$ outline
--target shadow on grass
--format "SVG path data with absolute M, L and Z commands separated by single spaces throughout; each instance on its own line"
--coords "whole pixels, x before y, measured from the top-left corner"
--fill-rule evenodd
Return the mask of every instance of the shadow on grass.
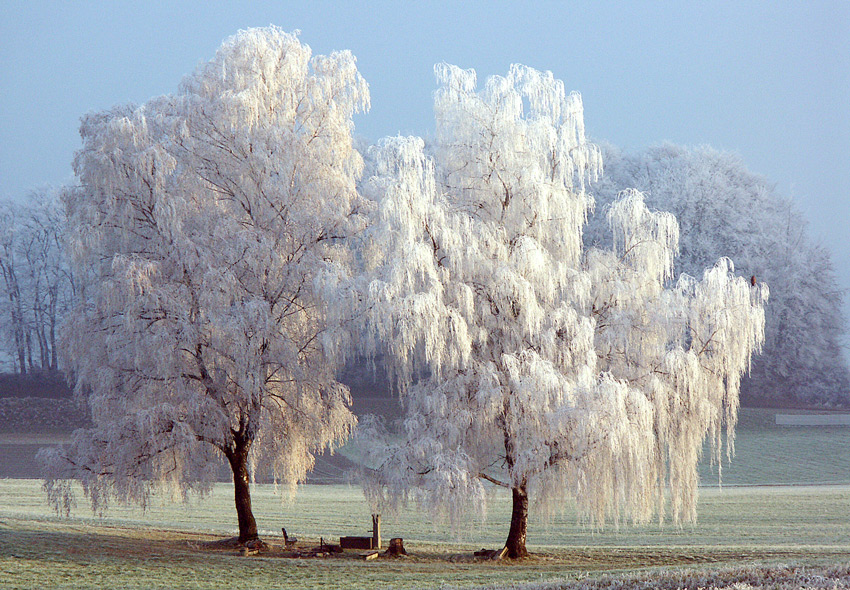
M 128 562 L 174 561 L 193 561 L 214 568 L 218 560 L 227 559 L 227 567 L 233 567 L 230 557 L 246 564 L 258 558 L 265 561 L 289 557 L 289 553 L 283 551 L 282 540 L 269 540 L 269 549 L 256 556 L 242 557 L 240 547 L 232 538 L 222 535 L 112 526 L 96 526 L 56 520 L 0 519 L 0 559 L 9 557 L 45 561 L 70 561 L 79 563 L 107 560 L 122 560 Z M 784 561 L 850 562 L 850 547 L 659 547 L 644 548 L 626 547 L 571 547 L 535 552 L 526 560 L 494 562 L 474 557 L 472 551 L 457 552 L 428 549 L 418 550 L 415 545 L 408 546 L 410 557 L 401 560 L 386 558 L 371 563 L 376 566 L 387 565 L 406 567 L 429 566 L 471 566 L 485 569 L 511 567 L 515 568 L 602 571 L 657 567 Z M 327 557 L 324 561 L 358 558 L 356 554 L 347 553 L 338 557 Z

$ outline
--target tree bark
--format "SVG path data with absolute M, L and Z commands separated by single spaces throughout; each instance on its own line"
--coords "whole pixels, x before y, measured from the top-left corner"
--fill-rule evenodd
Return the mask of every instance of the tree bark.
M 27 357 L 28 369 L 30 373 L 33 373 L 35 369 L 34 364 L 32 350 L 32 344 L 31 331 L 27 328 L 25 332 L 26 356 Z
M 528 496 L 526 483 L 524 482 L 520 485 L 512 488 L 513 505 L 510 530 L 506 541 L 507 555 L 510 558 L 515 559 L 527 557 L 528 553 L 526 547 L 527 529 L 528 509 Z
M 51 309 L 49 323 L 49 340 L 50 360 L 50 364 L 49 368 L 53 371 L 58 370 L 58 361 L 56 343 L 56 309 L 55 300 L 51 300 Z
M 21 307 L 19 299 L 19 292 L 15 276 L 11 269 L 4 269 L 4 273 L 6 280 L 8 295 L 11 305 L 11 317 L 15 343 L 17 353 L 19 370 L 22 375 L 27 373 L 25 358 L 25 349 L 23 329 L 23 321 Z
M 244 543 L 258 538 L 257 525 L 252 511 L 249 482 L 248 464 L 247 460 L 250 443 L 243 441 L 237 440 L 234 450 L 227 455 L 233 474 L 235 501 L 239 530 L 239 542 Z

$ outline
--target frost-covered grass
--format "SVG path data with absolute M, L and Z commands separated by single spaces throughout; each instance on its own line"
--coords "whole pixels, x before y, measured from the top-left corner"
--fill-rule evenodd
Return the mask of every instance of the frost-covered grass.
M 745 408 L 741 410 L 737 431 L 736 453 L 731 465 L 724 460 L 722 481 L 724 485 L 809 484 L 834 483 L 850 485 L 850 427 L 798 427 L 776 426 L 774 415 L 782 410 Z M 718 482 L 716 467 L 710 467 L 707 451 L 700 465 L 701 485 L 716 486 Z
M 529 548 L 533 551 L 547 551 L 565 547 L 622 547 L 626 548 L 667 547 L 753 547 L 794 548 L 804 546 L 850 546 L 850 486 L 805 487 L 710 488 L 701 491 L 697 526 L 675 527 L 669 524 L 659 525 L 609 527 L 595 532 L 580 523 L 572 506 L 547 520 L 533 515 L 529 524 Z M 371 525 L 370 513 L 359 488 L 346 486 L 303 486 L 293 501 L 282 505 L 272 485 L 259 485 L 254 488 L 253 505 L 261 535 L 279 537 L 281 527 L 300 537 L 333 539 L 343 535 L 366 535 Z M 231 486 L 218 483 L 212 495 L 186 505 L 156 504 L 145 513 L 135 507 L 111 506 L 103 518 L 94 517 L 82 498 L 70 521 L 88 526 L 107 525 L 166 529 L 226 535 L 237 534 Z M 491 499 L 487 522 L 473 522 L 458 535 L 433 522 L 412 506 L 396 515 L 383 514 L 383 538 L 398 536 L 423 546 L 494 547 L 504 542 L 509 522 L 510 506 L 508 493 L 497 493 Z M 55 518 L 46 503 L 38 480 L 0 480 L 0 518 L 16 518 L 63 522 Z
M 470 550 L 502 544 L 507 531 L 509 508 L 506 496 L 495 497 L 488 521 L 470 527 L 469 534 L 458 540 L 411 508 L 397 516 L 383 515 L 384 537 L 401 536 L 412 556 L 409 560 L 366 562 L 351 560 L 296 560 L 240 557 L 234 553 L 212 553 L 199 550 L 188 544 L 235 533 L 230 486 L 217 486 L 212 496 L 192 506 L 154 506 L 146 515 L 137 510 L 113 506 L 103 520 L 95 517 L 82 505 L 71 519 L 58 519 L 48 511 L 37 480 L 0 480 L 0 587 L 38 588 L 49 587 L 203 588 L 244 586 L 254 588 L 361 588 L 392 587 L 407 588 L 529 583 L 560 579 L 570 583 L 607 572 L 625 588 L 641 588 L 641 576 L 676 576 L 656 568 L 695 568 L 702 577 L 735 565 L 791 563 L 828 566 L 850 562 L 850 486 L 705 489 L 701 494 L 698 525 L 682 529 L 654 526 L 592 532 L 579 525 L 571 508 L 547 524 L 534 519 L 529 526 L 529 548 L 536 556 L 522 564 L 473 563 L 468 560 Z M 371 521 L 360 489 L 344 486 L 305 486 L 293 502 L 282 507 L 271 486 L 256 486 L 254 505 L 263 536 L 279 542 L 280 526 L 303 539 L 336 539 L 341 535 L 364 535 Z M 717 577 L 719 588 L 733 585 L 732 577 Z
M 246 586 L 253 588 L 330 588 L 421 587 L 538 584 L 537 588 L 593 588 L 588 579 L 602 588 L 693 587 L 733 587 L 740 584 L 786 587 L 831 587 L 834 580 L 817 569 L 807 579 L 785 575 L 789 571 L 774 566 L 785 563 L 826 566 L 850 563 L 850 428 L 781 428 L 773 424 L 773 411 L 744 409 L 739 427 L 738 453 L 731 466 L 724 466 L 724 484 L 796 483 L 838 481 L 846 485 L 814 486 L 702 488 L 696 526 L 679 529 L 671 526 L 619 527 L 593 532 L 580 525 L 572 508 L 546 522 L 533 516 L 529 525 L 529 548 L 536 557 L 520 565 L 473 563 L 453 558 L 483 547 L 495 548 L 505 541 L 510 506 L 506 494 L 493 497 L 487 522 L 473 523 L 459 539 L 412 508 L 396 516 L 383 514 L 384 537 L 402 536 L 413 558 L 399 562 L 307 561 L 239 557 L 233 554 L 210 554 L 190 549 L 187 542 L 236 533 L 231 485 L 217 485 L 212 496 L 188 505 L 155 505 L 147 512 L 113 505 L 103 519 L 92 516 L 82 498 L 71 520 L 58 519 L 48 510 L 38 480 L 0 480 L 0 587 L 38 588 L 47 587 L 205 588 Z M 279 542 L 281 525 L 300 538 L 337 540 L 340 535 L 365 535 L 370 525 L 369 511 L 358 488 L 345 486 L 304 486 L 290 504 L 282 505 L 272 486 L 261 485 L 254 488 L 254 505 L 262 535 Z M 703 484 L 717 484 L 707 465 L 703 468 Z M 846 573 L 837 586 L 847 587 Z M 28 441 L 8 439 L 8 445 Z M 815 576 L 828 580 L 819 586 Z
M 775 590 L 808 590 L 850 588 L 850 566 L 846 565 L 827 567 L 805 567 L 781 565 L 777 566 L 751 566 L 716 570 L 700 568 L 662 572 L 654 571 L 645 572 L 638 575 L 607 575 L 579 580 L 565 580 L 536 583 L 482 586 L 504 590 L 676 590 L 688 588 L 726 590 L 748 590 L 754 588 L 769 588 Z

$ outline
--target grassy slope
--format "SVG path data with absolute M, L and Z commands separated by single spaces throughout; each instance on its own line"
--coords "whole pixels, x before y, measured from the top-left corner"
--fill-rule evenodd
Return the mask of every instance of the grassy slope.
M 724 460 L 722 472 L 723 485 L 818 484 L 850 484 L 850 427 L 797 427 L 777 426 L 774 421 L 777 410 L 765 409 L 742 409 L 736 437 L 735 456 L 731 463 Z M 701 484 L 710 486 L 718 484 L 717 467 L 710 465 L 707 449 L 700 467 Z

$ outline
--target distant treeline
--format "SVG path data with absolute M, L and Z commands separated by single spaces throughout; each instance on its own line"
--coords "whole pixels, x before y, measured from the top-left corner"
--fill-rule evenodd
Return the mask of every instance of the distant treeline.
M 75 299 L 74 281 L 71 275 L 63 245 L 65 225 L 65 213 L 57 191 L 43 190 L 32 194 L 26 204 L 0 202 L 0 296 L 0 328 L 5 344 L 0 351 L 6 369 L 22 374 L 44 371 L 57 371 L 59 367 L 58 336 L 59 324 Z
M 27 397 L 65 399 L 72 397 L 73 391 L 62 374 L 56 371 L 37 371 L 25 374 L 13 373 L 0 373 L 0 398 L 23 398 Z

